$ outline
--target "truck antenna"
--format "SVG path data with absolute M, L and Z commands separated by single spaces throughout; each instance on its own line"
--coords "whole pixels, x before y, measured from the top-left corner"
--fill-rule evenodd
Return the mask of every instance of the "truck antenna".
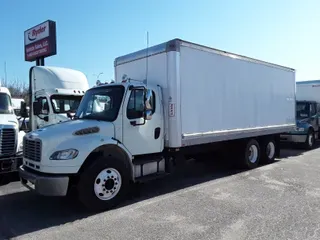
M 146 57 L 146 81 L 145 79 L 146 83 L 146 87 L 147 86 L 148 72 L 148 55 L 149 41 L 149 34 L 147 30 L 147 42 Z

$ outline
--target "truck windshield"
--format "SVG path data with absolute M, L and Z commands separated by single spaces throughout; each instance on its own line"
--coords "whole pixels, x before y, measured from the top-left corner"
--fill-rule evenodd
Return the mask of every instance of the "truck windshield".
M 310 104 L 306 102 L 297 102 L 296 105 L 296 115 L 297 119 L 301 119 L 309 117 Z
M 56 113 L 65 113 L 69 112 L 71 113 L 75 113 L 79 105 L 82 98 L 82 96 L 61 95 L 52 95 L 51 98 L 51 102 L 53 107 L 53 111 Z
M 113 122 L 117 118 L 120 107 L 122 100 L 125 88 L 122 86 L 108 86 L 104 87 L 93 88 L 87 91 L 83 98 L 77 111 L 74 119 L 93 119 L 107 121 Z
M 11 105 L 10 96 L 8 94 L 4 93 L 0 93 L 0 114 L 13 114 L 13 109 Z

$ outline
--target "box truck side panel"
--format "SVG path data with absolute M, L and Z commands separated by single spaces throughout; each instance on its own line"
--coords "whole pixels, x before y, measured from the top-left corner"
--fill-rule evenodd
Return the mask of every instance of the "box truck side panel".
M 259 63 L 202 50 L 181 45 L 180 50 L 180 71 L 181 111 L 183 144 L 188 145 L 246 137 L 258 135 L 278 133 L 286 130 L 295 124 L 295 76 L 293 71 L 291 70 Z

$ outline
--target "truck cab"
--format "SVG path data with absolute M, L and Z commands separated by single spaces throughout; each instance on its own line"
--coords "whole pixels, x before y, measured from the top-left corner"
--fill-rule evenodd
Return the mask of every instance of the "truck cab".
M 32 103 L 30 107 L 30 114 L 31 112 L 29 123 L 30 131 L 54 124 L 70 120 L 75 113 L 85 92 L 89 87 L 88 81 L 85 75 L 79 71 L 71 69 L 58 67 L 38 66 L 30 68 L 30 79 L 31 85 L 30 102 Z
M 300 143 L 304 144 L 305 148 L 310 149 L 314 148 L 315 140 L 319 139 L 320 107 L 320 103 L 313 101 L 296 101 L 296 128 L 292 131 L 288 132 L 288 133 L 281 136 L 281 140 L 283 141 L 296 143 Z
M 22 162 L 22 157 L 23 137 L 25 134 L 25 132 L 19 130 L 19 123 L 17 118 L 14 112 L 11 99 L 11 95 L 8 89 L 4 87 L 0 87 L 0 180 L 3 178 L 3 174 L 12 172 L 17 171 L 18 167 Z
M 79 174 L 89 165 L 95 162 L 101 164 L 96 159 L 107 153 L 112 164 L 116 164 L 120 168 L 111 168 L 106 171 L 113 176 L 107 184 L 113 187 L 103 198 L 112 198 L 120 190 L 120 186 L 147 176 L 164 172 L 165 161 L 162 156 L 155 160 L 152 154 L 161 153 L 164 148 L 164 124 L 161 87 L 149 84 L 124 82 L 103 85 L 91 88 L 85 94 L 75 115 L 72 120 L 49 126 L 27 133 L 24 139 L 24 160 L 20 173 L 22 183 L 29 188 L 36 190 L 39 194 L 58 196 L 65 196 L 75 180 L 81 181 L 81 185 L 83 197 L 89 193 L 85 192 L 91 188 L 85 188 L 85 183 L 78 179 Z M 143 168 L 137 156 L 148 156 L 146 164 Z M 117 175 L 118 171 L 123 171 L 123 178 Z M 100 193 L 99 186 L 97 186 L 96 194 Z M 133 162 L 133 155 L 137 158 L 137 162 Z M 49 174 L 55 172 L 55 176 Z
M 314 146 L 317 139 L 319 139 L 320 98 L 320 80 L 309 80 L 307 81 L 302 81 L 296 82 L 296 126 L 294 130 L 281 135 L 281 141 L 284 142 L 294 143 L 301 144 L 307 149 L 312 149 Z

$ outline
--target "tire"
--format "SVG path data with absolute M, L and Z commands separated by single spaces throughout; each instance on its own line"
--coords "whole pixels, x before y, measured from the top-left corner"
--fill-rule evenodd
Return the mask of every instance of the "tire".
M 277 150 L 277 146 L 275 141 L 273 138 L 269 138 L 269 139 L 264 140 L 262 144 L 261 157 L 261 163 L 265 164 L 269 164 L 274 162 L 275 160 Z
M 308 150 L 310 150 L 314 148 L 315 142 L 315 135 L 313 130 L 311 129 L 309 129 L 306 139 L 306 140 L 304 144 L 304 148 Z
M 254 139 L 249 139 L 251 140 L 246 141 L 242 147 L 242 150 L 239 150 L 243 153 L 241 154 L 243 157 L 241 167 L 245 169 L 253 169 L 257 167 L 258 167 L 260 160 L 260 147 L 258 142 Z
M 0 186 L 5 185 L 5 180 L 4 182 L 5 177 L 5 175 L 4 177 L 1 173 L 0 176 Z
M 130 178 L 129 179 L 130 173 L 129 168 L 120 160 L 113 157 L 98 157 L 80 176 L 77 188 L 78 188 L 78 196 L 81 203 L 88 209 L 94 211 L 99 211 L 108 210 L 114 207 L 120 203 L 128 193 Z

